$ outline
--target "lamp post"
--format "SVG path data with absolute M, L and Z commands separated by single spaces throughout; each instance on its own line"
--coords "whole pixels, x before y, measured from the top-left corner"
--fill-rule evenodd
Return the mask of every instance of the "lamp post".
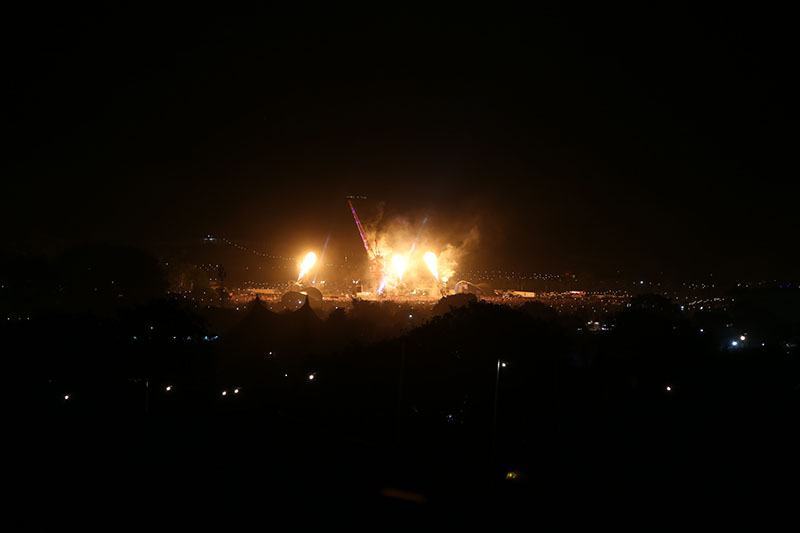
M 497 436 L 497 413 L 499 392 L 500 374 L 500 369 L 506 367 L 507 363 L 498 358 L 496 368 L 496 377 L 494 394 L 492 422 L 491 461 L 492 470 L 494 468 L 496 460 Z
M 397 386 L 396 426 L 396 440 L 399 442 L 401 436 L 403 409 L 403 390 L 404 384 L 406 340 L 403 338 L 400 348 L 400 359 L 399 372 Z

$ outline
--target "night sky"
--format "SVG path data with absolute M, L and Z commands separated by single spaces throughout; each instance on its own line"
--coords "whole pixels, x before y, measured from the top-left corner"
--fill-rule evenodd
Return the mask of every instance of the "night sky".
M 403 217 L 413 225 L 429 216 L 428 228 L 455 240 L 477 225 L 481 247 L 468 258 L 473 266 L 546 272 L 589 271 L 605 274 L 621 271 L 687 276 L 721 273 L 749 278 L 797 275 L 798 183 L 795 159 L 792 36 L 787 13 L 713 10 L 518 11 L 461 7 L 448 11 L 260 11 L 243 15 L 135 13 L 82 16 L 72 13 L 7 13 L 3 20 L 2 52 L 5 149 L 3 160 L 3 229 L 8 247 L 21 250 L 57 243 L 100 241 L 141 245 L 198 239 L 207 233 L 259 244 L 264 251 L 285 255 L 299 254 L 331 237 L 330 257 L 364 252 L 343 196 L 362 195 L 363 218 L 368 219 L 383 201 L 385 217 Z

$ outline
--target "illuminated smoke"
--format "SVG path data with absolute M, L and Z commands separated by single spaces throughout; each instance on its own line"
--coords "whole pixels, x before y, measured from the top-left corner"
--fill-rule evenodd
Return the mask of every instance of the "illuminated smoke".
M 382 295 L 385 291 L 404 290 L 395 285 L 399 280 L 410 289 L 424 289 L 454 279 L 459 266 L 478 250 L 480 235 L 477 224 L 477 219 L 456 221 L 439 219 L 419 213 L 420 217 L 398 215 L 384 211 L 384 204 L 379 204 L 377 215 L 371 216 L 368 210 L 360 214 L 364 232 L 370 248 L 374 247 L 379 256 L 370 262 L 370 278 L 374 281 L 373 290 Z M 393 258 L 397 254 L 405 260 L 399 268 L 399 259 Z M 429 250 L 437 252 L 424 253 Z
M 440 279 L 446 281 L 452 278 L 459 263 L 465 255 L 474 250 L 475 250 L 480 240 L 480 234 L 477 226 L 473 226 L 469 231 L 454 242 L 446 244 L 438 256 L 438 263 Z
M 316 262 L 317 258 L 315 252 L 309 252 L 305 257 L 301 265 L 300 269 L 300 273 L 297 280 L 298 281 L 311 269 Z
M 425 216 L 420 227 L 418 231 L 415 239 L 407 256 L 407 257 L 413 254 L 420 236 L 425 225 L 429 217 Z
M 432 252 L 429 251 L 424 254 L 424 260 L 433 275 L 438 281 L 439 277 L 437 261 L 436 255 Z
M 402 280 L 403 274 L 406 268 L 407 264 L 406 260 L 403 256 L 399 254 L 395 254 L 392 259 L 392 264 L 400 279 Z

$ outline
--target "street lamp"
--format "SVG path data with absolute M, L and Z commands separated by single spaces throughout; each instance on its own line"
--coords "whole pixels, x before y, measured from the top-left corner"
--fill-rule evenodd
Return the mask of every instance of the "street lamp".
M 499 391 L 500 375 L 500 369 L 508 367 L 508 363 L 498 358 L 496 368 L 496 379 L 495 386 L 493 407 L 492 430 L 491 462 L 494 467 L 497 445 L 497 412 Z

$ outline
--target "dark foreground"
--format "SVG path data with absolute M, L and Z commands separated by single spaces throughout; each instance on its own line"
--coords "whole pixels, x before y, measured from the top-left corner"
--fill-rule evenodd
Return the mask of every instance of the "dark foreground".
M 797 319 L 770 330 L 775 315 L 756 313 L 757 320 L 681 315 L 662 297 L 635 299 L 607 330 L 587 331 L 575 317 L 548 317 L 544 308 L 511 309 L 475 301 L 383 342 L 352 344 L 349 340 L 384 323 L 379 307 L 366 306 L 364 315 L 333 315 L 323 324 L 307 306 L 278 320 L 256 303 L 228 334 L 201 331 L 174 306 L 108 321 L 33 320 L 7 332 L 16 338 L 20 370 L 9 372 L 9 382 L 22 384 L 12 403 L 6 483 L 12 490 L 11 506 L 27 529 L 81 528 L 114 529 L 132 524 L 150 529 L 248 525 L 294 529 L 313 524 L 371 530 L 471 526 L 488 517 L 493 528 L 516 526 L 567 529 L 604 526 L 643 529 L 746 526 L 761 529 L 794 520 L 799 441 L 795 432 L 800 401 Z M 313 352 L 314 342 L 330 347 L 327 352 Z
M 369 441 L 334 425 L 261 412 L 221 412 L 200 416 L 145 416 L 122 423 L 95 417 L 62 417 L 29 421 L 22 433 L 24 449 L 9 458 L 9 466 L 18 476 L 13 496 L 28 525 L 114 527 L 131 524 L 160 528 L 206 524 L 229 526 L 257 523 L 267 527 L 288 523 L 298 527 L 311 523 L 342 524 L 380 530 L 407 526 L 424 527 L 427 519 L 469 524 L 472 519 L 488 517 L 500 528 L 517 524 L 550 528 L 604 525 L 634 528 L 776 524 L 795 515 L 797 451 L 790 420 L 780 421 L 754 413 L 741 413 L 741 419 L 711 420 L 695 425 L 660 417 L 659 426 L 622 419 L 588 433 L 562 428 L 559 435 L 541 435 L 521 466 L 503 458 L 501 446 L 493 469 L 490 451 L 435 432 L 430 435 L 398 426 Z

